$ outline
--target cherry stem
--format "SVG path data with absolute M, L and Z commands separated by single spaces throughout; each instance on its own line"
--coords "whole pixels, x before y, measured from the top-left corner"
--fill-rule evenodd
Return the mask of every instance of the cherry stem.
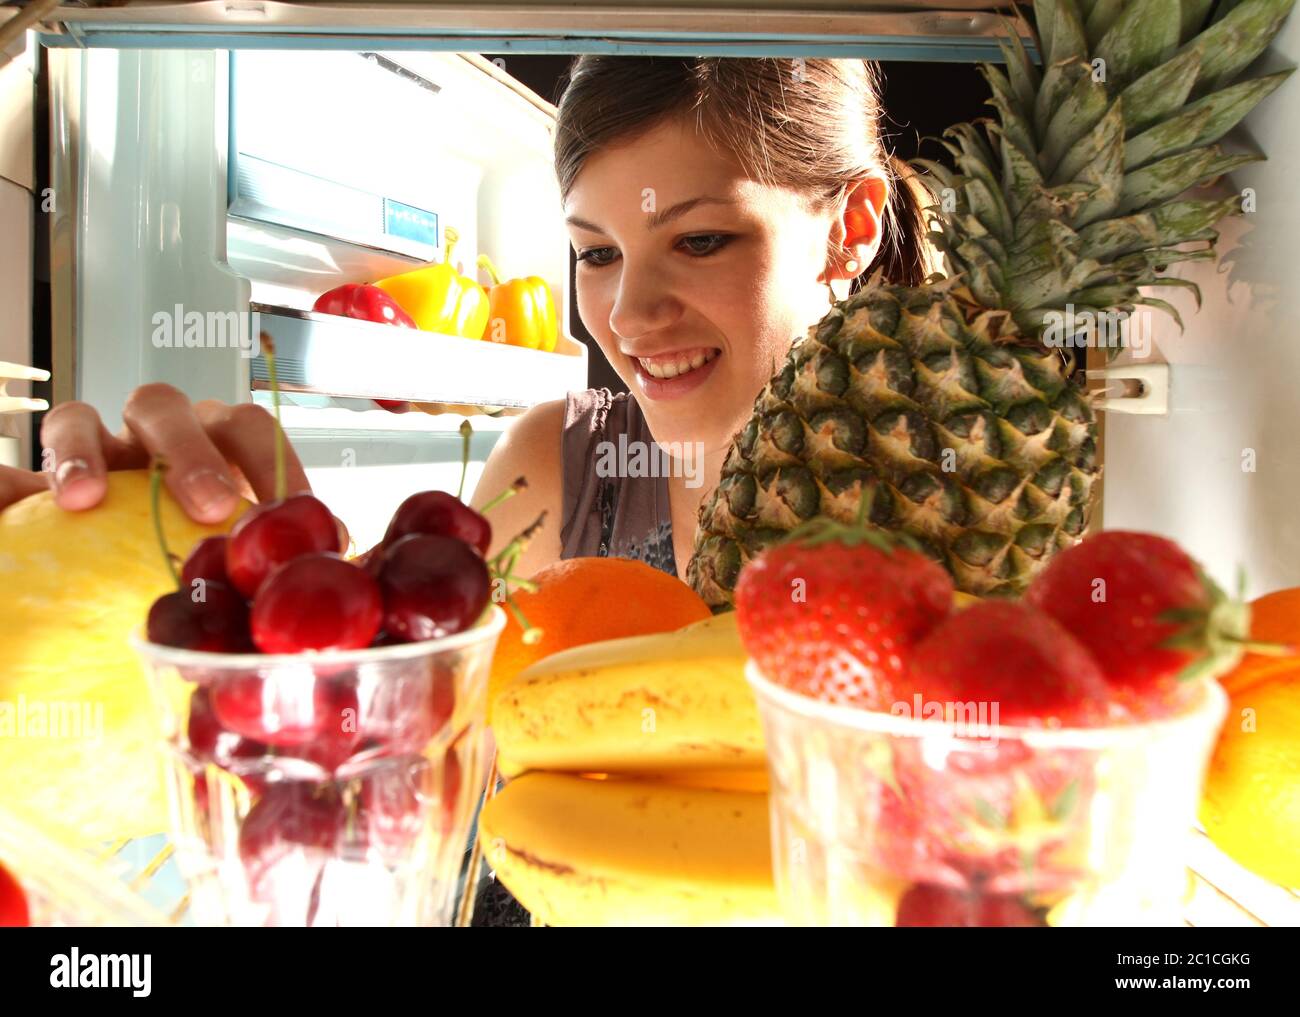
M 161 516 L 161 494 L 163 473 L 166 467 L 164 461 L 160 458 L 155 458 L 151 466 L 150 488 L 151 502 L 151 512 L 156 537 L 167 568 L 178 590 L 181 588 L 181 578 L 176 566 L 174 557 L 169 550 L 162 525 Z
M 273 340 L 268 333 L 262 332 L 261 341 L 267 366 L 277 433 L 274 451 L 275 487 L 275 500 L 284 500 L 287 488 L 284 444 L 285 438 L 281 424 L 280 397 Z
M 526 489 L 527 485 L 525 478 L 522 476 L 515 480 L 512 484 L 480 508 L 480 513 L 485 513 L 504 501 Z
M 532 581 L 515 576 L 513 571 L 516 563 L 528 543 L 541 527 L 547 514 L 544 510 L 535 521 L 512 539 L 501 551 L 488 562 L 489 572 L 504 583 L 506 588 L 505 605 L 522 629 L 522 640 L 529 645 L 534 644 L 543 637 L 543 629 L 532 625 L 511 596 L 510 582 L 530 592 L 536 592 L 537 586 Z
M 468 419 L 463 419 L 459 429 L 462 439 L 462 471 L 457 493 L 457 500 L 463 500 L 463 494 L 470 455 L 470 448 L 473 429 Z
M 534 522 L 517 535 L 495 556 L 489 562 L 489 568 L 497 569 L 508 555 L 517 555 L 523 551 L 527 544 L 541 527 L 547 514 L 545 509 Z

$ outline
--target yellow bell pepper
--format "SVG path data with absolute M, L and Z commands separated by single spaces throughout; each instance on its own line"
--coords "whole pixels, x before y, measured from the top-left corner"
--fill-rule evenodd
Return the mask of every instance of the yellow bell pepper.
M 445 231 L 444 257 L 441 262 L 377 281 L 375 285 L 387 292 L 411 316 L 419 329 L 477 339 L 482 339 L 488 320 L 489 305 L 487 292 L 477 282 L 458 273 L 451 261 L 452 250 L 459 237 L 458 232 L 449 226 Z
M 540 277 L 532 276 L 502 281 L 494 265 L 486 255 L 479 255 L 478 265 L 489 273 L 493 284 L 488 292 L 489 306 L 489 320 L 484 338 L 490 341 L 551 352 L 555 349 L 558 337 L 557 313 L 548 283 Z

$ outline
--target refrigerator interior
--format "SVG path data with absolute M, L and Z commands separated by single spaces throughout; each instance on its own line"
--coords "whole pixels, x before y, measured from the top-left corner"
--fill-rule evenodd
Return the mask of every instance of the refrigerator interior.
M 554 109 L 479 55 L 456 53 L 95 49 L 59 55 L 55 93 L 64 116 L 78 127 L 55 162 L 78 200 L 62 223 L 73 243 L 75 397 L 104 408 L 122 407 L 130 391 L 144 382 L 168 381 L 193 398 L 271 405 L 264 341 L 275 340 L 285 428 L 314 484 L 364 549 L 379 539 L 396 503 L 419 489 L 458 490 L 463 452 L 459 426 L 468 415 L 475 431 L 465 492 L 472 492 L 487 455 L 511 419 L 527 407 L 587 386 L 587 349 L 568 335 L 569 245 L 550 157 Z M 370 282 L 444 259 L 449 228 L 458 234 L 451 258 L 459 273 L 478 280 L 477 255 L 488 253 L 503 277 L 540 276 L 550 286 L 562 332 L 553 353 L 313 313 L 316 296 L 344 283 Z M 197 312 L 209 325 L 193 343 L 180 326 Z M 398 414 L 377 407 L 379 397 L 424 408 Z M 229 334 L 215 334 L 212 321 L 229 320 Z
M 904 0 L 893 4 L 749 4 L 733 17 L 653 8 L 625 31 L 611 31 L 607 11 L 533 13 L 529 7 L 369 13 L 357 5 L 192 4 L 69 12 L 63 35 L 43 37 L 52 50 L 55 190 L 70 196 L 54 216 L 55 283 L 77 310 L 55 307 L 55 324 L 77 344 L 54 355 L 75 363 L 76 396 L 111 409 L 141 380 L 168 380 L 196 397 L 267 402 L 253 358 L 223 350 L 161 350 L 148 342 L 148 313 L 180 291 L 194 310 L 284 308 L 263 317 L 301 343 L 303 365 L 330 381 L 286 393 L 285 422 L 319 492 L 344 518 L 361 547 L 372 542 L 397 500 L 427 486 L 455 490 L 460 470 L 459 415 L 389 414 L 370 403 L 374 395 L 449 402 L 482 397 L 516 409 L 586 383 L 586 358 L 539 386 L 526 358 L 512 357 L 494 391 L 475 391 L 484 374 L 465 367 L 445 390 L 437 366 L 447 346 L 431 346 L 427 361 L 370 325 L 321 326 L 306 311 L 315 295 L 340 282 L 373 279 L 427 260 L 451 220 L 463 236 L 455 258 L 469 267 L 481 249 L 490 252 L 506 274 L 543 273 L 566 321 L 571 301 L 566 241 L 549 163 L 548 104 L 492 72 L 491 54 L 576 52 L 782 54 L 805 52 L 876 59 L 995 60 L 993 3 L 952 0 L 944 13 Z M 1160 292 L 1185 316 L 1185 332 L 1159 311 L 1136 318 L 1152 339 L 1146 356 L 1125 352 L 1115 365 L 1168 364 L 1166 413 L 1105 413 L 1103 525 L 1161 532 L 1183 543 L 1225 585 L 1244 568 L 1248 595 L 1300 583 L 1300 527 L 1291 508 L 1300 496 L 1300 470 L 1286 436 L 1300 428 L 1300 403 L 1289 392 L 1300 358 L 1296 313 L 1283 297 L 1297 270 L 1281 253 L 1300 222 L 1288 188 L 1300 158 L 1291 126 L 1300 121 L 1300 88 L 1293 80 L 1248 117 L 1226 140 L 1233 146 L 1263 150 L 1269 160 L 1239 169 L 1219 185 L 1250 197 L 1249 214 L 1221 223 L 1218 261 L 1175 265 L 1173 273 L 1202 287 L 1201 307 L 1180 290 Z M 1187 924 L 1294 924 L 1295 898 L 1236 869 L 1197 833 L 1197 898 Z M 388 200 L 438 216 L 438 233 L 430 243 L 424 218 L 401 238 L 371 234 L 346 214 L 381 178 Z M 1294 65 L 1300 56 L 1300 21 L 1293 16 L 1251 76 Z M 467 490 L 510 416 L 477 415 Z M 365 371 L 385 380 L 385 391 L 344 391 L 338 375 Z M 349 358 L 329 356 L 341 341 Z
M 145 378 L 172 381 L 199 398 L 248 399 L 252 388 L 247 360 L 224 352 L 155 350 L 120 337 L 145 335 L 143 313 L 178 290 L 201 309 L 267 304 L 305 307 L 312 291 L 417 263 L 417 255 L 258 219 L 247 205 L 229 204 L 227 144 L 244 169 L 277 158 L 298 176 L 259 179 L 290 191 L 313 174 L 332 178 L 334 200 L 315 200 L 322 215 L 341 195 L 374 187 L 370 170 L 388 178 L 393 192 L 384 196 L 420 209 L 434 189 L 464 233 L 459 259 L 490 249 L 506 271 L 543 271 L 551 282 L 563 319 L 571 299 L 558 207 L 547 152 L 548 103 L 493 73 L 491 54 L 724 52 L 745 56 L 801 52 L 877 59 L 997 60 L 995 3 L 827 5 L 820 15 L 799 4 L 758 3 L 742 13 L 725 3 L 709 15 L 648 7 L 637 19 L 617 23 L 602 9 L 562 12 L 539 4 L 511 10 L 457 11 L 431 5 L 334 5 L 329 12 L 280 3 L 233 11 L 227 4 L 131 5 L 61 12 L 59 31 L 41 36 L 56 58 L 52 121 L 76 130 L 55 131 L 56 192 L 74 195 L 55 215 L 55 266 L 61 239 L 77 241 L 55 291 L 75 288 L 76 394 L 107 408 Z M 1161 294 L 1181 310 L 1184 331 L 1166 315 L 1146 307 L 1130 323 L 1151 340 L 1115 363 L 1168 365 L 1168 406 L 1163 413 L 1123 413 L 1127 399 L 1105 412 L 1102 524 L 1162 532 L 1187 546 L 1223 585 L 1245 572 L 1248 595 L 1300 582 L 1300 531 L 1291 506 L 1300 497 L 1300 473 L 1286 436 L 1300 427 L 1300 402 L 1288 396 L 1297 356 L 1295 310 L 1283 299 L 1295 271 L 1285 252 L 1300 213 L 1286 197 L 1298 154 L 1290 127 L 1300 114 L 1300 96 L 1294 85 L 1282 88 L 1226 137 L 1232 149 L 1263 151 L 1268 160 L 1242 167 L 1218 183 L 1250 204 L 1246 214 L 1220 223 L 1219 259 L 1175 264 L 1171 273 L 1201 286 L 1203 301 L 1167 287 Z M 325 483 L 354 432 L 369 432 L 373 440 L 356 442 L 372 458 L 361 469 L 402 471 L 416 445 L 426 466 L 457 459 L 456 418 L 386 419 L 362 400 L 290 407 L 295 436 Z M 334 369 L 373 368 L 390 389 L 439 376 L 437 355 L 413 369 L 408 350 L 352 358 Z M 1294 17 L 1249 73 L 1256 76 L 1296 64 L 1300 27 Z M 555 396 L 555 387 L 505 402 L 516 407 Z M 475 460 L 485 452 L 492 428 L 483 420 Z M 474 216 L 453 211 L 475 195 Z M 449 393 L 424 393 L 440 402 L 459 401 Z M 349 409 L 343 423 L 324 411 Z

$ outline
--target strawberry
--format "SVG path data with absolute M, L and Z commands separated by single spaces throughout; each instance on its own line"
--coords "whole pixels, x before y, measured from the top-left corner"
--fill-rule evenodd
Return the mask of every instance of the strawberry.
M 794 691 L 831 703 L 887 710 L 894 699 L 893 686 L 903 672 L 909 649 L 951 611 L 953 580 L 941 566 L 881 531 L 817 519 L 793 532 L 788 540 L 765 550 L 743 569 L 736 590 L 737 623 L 745 649 L 769 679 Z
M 1012 601 L 983 601 L 948 617 L 914 647 L 905 679 L 897 686 L 904 700 L 938 704 L 986 704 L 983 714 L 991 724 L 1040 727 L 1096 726 L 1120 719 L 1109 705 L 1109 690 L 1100 669 L 1088 651 L 1049 615 Z
M 1093 753 L 1083 749 L 1033 749 L 1018 739 L 954 740 L 947 745 L 903 737 L 894 744 L 893 772 L 906 812 L 892 817 L 913 843 L 911 858 L 940 859 L 942 865 L 896 867 L 897 853 L 884 861 L 897 875 L 917 881 L 978 888 L 987 893 L 1039 891 L 1067 887 L 1079 879 L 1089 836 L 1090 805 L 1095 790 Z M 882 832 L 881 841 L 892 842 L 897 832 Z M 959 876 L 955 885 L 949 873 Z
M 926 884 L 919 884 L 910 888 L 900 900 L 895 923 L 896 927 L 1042 927 L 1046 922 L 1018 897 L 1010 895 L 971 894 Z
M 26 896 L 20 883 L 0 864 L 0 927 L 25 927 L 30 925 L 30 913 Z
M 1249 628 L 1248 607 L 1228 597 L 1175 542 L 1151 534 L 1106 530 L 1056 555 L 1026 590 L 1025 601 L 1067 625 L 1091 652 L 1116 698 L 1142 717 L 1164 716 L 1177 711 L 1200 686 L 1192 679 L 1221 673 L 1239 660 Z
M 951 862 L 948 847 L 940 838 L 928 835 L 925 816 L 919 813 L 914 804 L 905 799 L 900 789 L 882 783 L 875 790 L 872 808 L 866 813 L 871 821 L 871 831 L 860 843 L 862 854 L 872 868 L 884 871 L 893 879 L 939 884 L 961 889 L 967 886 L 967 876 Z

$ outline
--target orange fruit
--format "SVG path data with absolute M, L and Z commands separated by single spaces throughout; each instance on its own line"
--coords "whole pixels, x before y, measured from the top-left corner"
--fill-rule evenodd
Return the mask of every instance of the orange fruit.
M 1251 639 L 1255 641 L 1300 646 L 1300 587 L 1272 592 L 1251 602 Z M 1300 674 L 1300 656 L 1280 657 L 1247 653 L 1233 670 L 1221 677 L 1219 681 L 1230 694 L 1235 694 L 1261 681 L 1288 673 Z
M 1250 870 L 1282 886 L 1300 889 L 1300 742 L 1300 674 L 1290 673 L 1262 679 L 1231 695 L 1228 714 L 1208 770 L 1199 816 L 1210 837 L 1225 853 Z
M 510 680 L 537 660 L 568 648 L 599 641 L 671 631 L 713 615 L 707 605 L 686 583 L 642 562 L 621 558 L 588 557 L 562 560 L 540 570 L 530 578 L 538 586 L 536 592 L 512 591 L 512 599 L 533 626 L 542 629 L 541 638 L 531 644 L 524 641 L 522 627 L 510 611 L 494 656 L 489 685 L 489 705 Z

